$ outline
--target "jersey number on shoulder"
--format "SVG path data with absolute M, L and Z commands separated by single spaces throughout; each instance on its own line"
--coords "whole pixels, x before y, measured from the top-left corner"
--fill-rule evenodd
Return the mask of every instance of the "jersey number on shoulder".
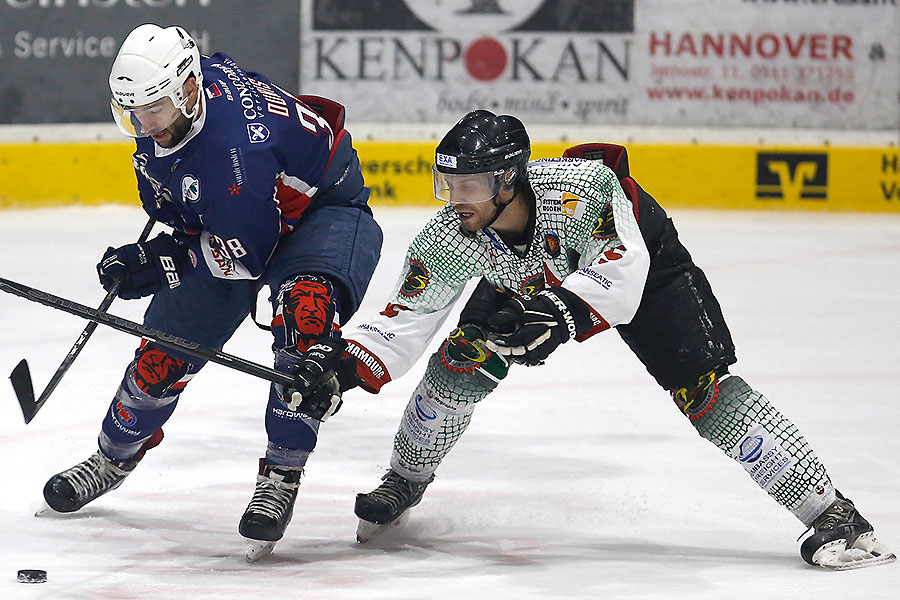
M 305 128 L 315 135 L 319 136 L 319 129 L 315 126 L 317 125 L 322 129 L 326 131 L 330 131 L 330 127 L 325 119 L 304 105 L 297 101 L 295 104 L 298 114 L 299 119 L 304 128 Z

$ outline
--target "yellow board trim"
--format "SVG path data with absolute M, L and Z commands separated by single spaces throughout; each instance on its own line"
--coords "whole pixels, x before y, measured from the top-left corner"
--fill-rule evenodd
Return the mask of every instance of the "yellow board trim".
M 888 147 L 755 147 L 751 146 L 634 144 L 627 147 L 632 176 L 665 207 L 690 208 L 882 212 L 900 212 L 900 150 Z M 48 143 L 0 144 L 0 208 L 28 208 L 77 204 L 138 203 L 135 175 L 131 165 L 132 143 L 99 142 L 95 143 Z M 431 169 L 435 142 L 392 142 L 356 141 L 356 146 L 373 205 L 441 205 L 432 195 Z M 570 143 L 534 143 L 532 158 L 559 156 Z

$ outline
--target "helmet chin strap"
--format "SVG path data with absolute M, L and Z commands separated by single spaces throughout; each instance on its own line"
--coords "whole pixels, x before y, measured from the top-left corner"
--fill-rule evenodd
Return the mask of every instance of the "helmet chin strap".
M 515 179 L 515 175 L 510 175 L 507 171 L 506 180 L 500 187 L 497 192 L 490 200 L 495 208 L 495 212 L 494 215 L 487 224 L 486 227 L 490 227 L 496 220 L 507 206 L 512 203 L 516 196 L 515 192 L 508 202 L 504 203 L 498 203 L 498 199 L 500 195 L 500 191 L 504 189 L 511 190 L 515 190 L 512 184 Z
M 493 224 L 503 211 L 512 201 L 515 197 L 511 198 L 509 202 L 503 203 L 498 203 L 497 201 L 499 197 L 499 192 L 490 199 L 492 204 L 495 208 L 495 212 L 493 216 L 490 220 L 484 227 L 489 227 Z

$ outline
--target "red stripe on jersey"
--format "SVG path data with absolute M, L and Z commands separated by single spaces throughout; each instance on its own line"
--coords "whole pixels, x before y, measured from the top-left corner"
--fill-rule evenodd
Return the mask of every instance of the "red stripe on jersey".
M 371 393 L 378 393 L 383 385 L 391 380 L 386 368 L 379 358 L 369 351 L 363 346 L 357 342 L 351 339 L 347 339 L 347 348 L 344 354 L 352 357 L 356 360 L 357 374 L 361 380 L 360 384 L 362 388 Z
M 610 329 L 610 324 L 600 314 L 595 311 L 592 307 L 588 306 L 590 311 L 591 325 L 590 329 L 575 336 L 576 341 L 581 342 L 600 332 Z
M 627 177 L 620 180 L 620 183 L 627 198 L 632 202 L 634 215 L 637 222 L 640 222 L 639 211 L 639 194 L 636 182 L 632 178 Z
M 282 233 L 291 230 L 296 223 L 307 209 L 311 202 L 311 198 L 305 194 L 285 184 L 279 178 L 276 182 L 275 200 L 281 213 L 282 223 Z

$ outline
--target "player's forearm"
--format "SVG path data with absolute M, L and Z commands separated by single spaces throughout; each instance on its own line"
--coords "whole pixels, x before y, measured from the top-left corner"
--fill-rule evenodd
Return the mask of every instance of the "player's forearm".
M 358 325 L 348 335 L 348 352 L 357 358 L 362 364 L 358 370 L 364 388 L 370 391 L 377 392 L 384 383 L 405 374 L 427 350 L 428 345 L 443 325 L 450 313 L 457 297 L 441 310 L 428 312 L 408 308 L 400 304 L 391 303 L 380 313 L 368 322 Z

